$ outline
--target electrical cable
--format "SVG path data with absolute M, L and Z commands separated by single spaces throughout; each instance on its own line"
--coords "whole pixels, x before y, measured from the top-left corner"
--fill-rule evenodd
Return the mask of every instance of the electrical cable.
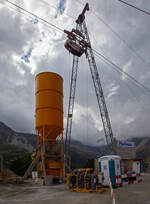
M 9 6 L 8 4 L 5 4 L 9 8 L 19 13 L 22 14 L 23 17 L 26 19 L 31 22 L 33 20 L 34 22 L 35 18 L 29 15 L 28 15 L 20 10 L 14 8 L 14 7 Z M 50 28 L 52 28 L 50 25 L 46 24 L 45 22 L 39 20 L 39 18 L 38 21 L 40 23 L 43 24 L 45 26 Z M 60 31 L 57 30 L 59 33 Z M 30 20 L 30 19 L 32 19 Z M 54 29 L 54 28 L 53 28 Z M 55 30 L 56 30 L 56 29 Z
M 50 7 L 54 7 L 52 8 L 58 9 L 57 6 L 55 6 L 43 0 L 38 0 L 44 4 L 49 6 Z M 69 14 L 65 13 L 62 13 L 65 15 L 75 20 L 76 20 L 76 18 Z
M 57 7 L 48 3 L 48 2 L 43 1 L 45 0 L 41 0 L 39 1 L 46 5 L 49 5 L 49 7 L 53 7 L 53 8 L 57 9 Z M 29 17 L 33 19 L 34 19 L 34 18 L 30 16 L 25 13 L 21 12 L 20 10 L 16 10 L 16 11 Z M 75 20 L 76 20 L 74 17 L 68 14 L 64 13 L 64 15 L 65 15 Z M 14 8 L 7 5 L 8 7 L 15 10 Z M 41 20 L 40 23 L 42 23 Z M 19 5 L 18 4 L 18 6 L 19 6 Z M 37 18 L 38 18 L 38 17 L 37 16 Z M 44 25 L 45 25 L 45 24 L 44 23 Z
M 57 10 L 58 10 L 58 7 L 51 4 L 43 0 L 39 0 L 40 2 L 44 4 L 50 6 L 48 7 L 52 7 Z M 75 22 L 76 18 L 69 14 L 64 12 L 63 15 L 68 16 L 68 17 L 73 19 L 73 21 L 70 26 L 70 27 L 73 26 L 74 22 Z
M 92 9 L 91 10 L 91 11 L 96 18 L 97 16 L 97 19 L 103 23 L 107 28 L 111 30 L 112 34 L 113 32 L 115 36 L 116 35 L 117 38 L 118 36 L 118 39 L 122 41 L 126 46 L 126 48 L 127 46 L 129 50 L 130 49 L 134 55 L 138 58 L 149 67 L 150 67 L 150 63 L 145 60 L 140 54 L 135 51 L 133 47 L 128 44 L 116 31 L 107 23 L 101 18 L 103 17 L 99 17 L 96 12 Z M 78 4 L 83 5 L 83 2 L 82 4 L 79 0 L 75 2 L 80 3 Z
M 118 71 L 124 74 L 138 85 L 145 89 L 146 91 L 150 93 L 150 89 L 149 89 L 145 86 L 139 82 L 133 77 L 129 74 L 124 71 L 117 65 L 106 57 L 98 52 L 99 51 L 93 50 L 96 54 L 100 56 L 110 64 L 114 66 Z M 12 6 L 13 5 L 19 8 L 20 9 L 21 9 L 26 12 L 35 17 L 40 19 L 41 20 L 45 23 L 49 24 L 49 25 L 54 27 L 56 29 L 62 32 L 64 31 L 62 29 L 58 27 L 53 24 L 52 24 L 45 20 L 40 17 L 39 17 L 36 15 L 30 12 L 25 9 L 24 9 L 21 7 L 11 2 Z M 6 0 L 9 4 L 10 2 L 11 1 Z M 25 14 L 25 13 L 22 12 L 22 14 L 26 15 Z M 88 122 L 87 123 L 88 125 Z
M 142 108 L 144 113 L 145 113 L 145 116 L 146 114 L 149 120 L 150 118 L 150 116 L 143 105 L 140 103 L 139 99 L 135 96 L 134 92 L 128 84 L 126 80 L 125 82 L 124 80 L 125 84 L 130 92 L 131 95 L 137 104 L 140 104 L 141 108 Z M 118 71 L 116 72 L 120 74 L 119 75 L 123 73 L 123 70 L 119 70 L 115 69 L 113 70 Z M 110 62 L 106 62 L 106 59 L 103 58 L 102 62 L 103 60 L 103 62 L 108 64 Z M 128 76 L 128 81 L 130 79 L 128 75 L 127 78 Z M 142 85 L 138 82 L 140 86 Z M 143 85 L 142 86 L 143 88 Z
M 106 25 L 105 26 L 109 28 L 118 38 L 119 39 L 126 45 L 126 48 L 127 46 L 129 50 L 130 49 L 134 55 L 138 58 L 149 67 L 150 67 L 150 63 L 145 60 L 141 55 L 134 50 L 134 48 L 131 48 L 133 47 L 129 45 L 116 31 L 107 23 L 101 18 L 98 16 L 96 15 L 98 14 L 93 14 L 102 22 L 104 22 L 102 23 Z
M 59 31 L 64 33 L 64 30 L 57 26 L 53 24 L 38 16 L 31 12 L 16 4 L 8 0 L 4 0 L 7 2 L 10 4 L 11 4 L 16 7 L 31 15 L 34 16 L 34 17 L 39 19 L 52 27 L 58 30 Z
M 131 89 L 127 83 L 126 84 L 126 80 L 125 82 L 124 80 L 125 84 L 129 90 L 131 94 L 132 97 L 136 99 L 135 100 L 137 104 L 140 103 L 137 97 L 135 95 L 133 90 L 131 90 Z M 147 112 L 143 106 L 142 105 L 143 111 L 145 114 L 146 115 L 147 114 L 149 118 L 150 118 L 150 117 L 149 113 L 148 115 Z M 116 72 L 120 74 L 118 75 L 122 74 L 122 72 L 118 70 L 119 71 L 116 70 L 114 71 L 118 71 Z M 106 62 L 106 61 L 104 59 L 102 60 L 105 64 Z M 102 49 L 102 51 L 104 54 L 105 56 L 105 53 Z M 96 41 L 96 40 L 95 39 L 95 41 Z M 108 64 L 109 63 L 107 63 L 107 64 Z M 129 78 L 128 79 L 129 81 Z M 140 105 L 141 105 L 142 104 L 140 104 Z
M 133 81 L 137 84 L 142 87 L 147 91 L 150 93 L 150 89 L 149 89 L 145 86 L 139 82 L 133 77 L 124 71 L 117 65 L 106 57 L 98 52 L 99 51 L 93 50 L 96 54 L 100 56 L 110 64 L 113 65 L 116 69 L 117 67 L 117 70 L 124 74 Z M 7 2 L 15 6 L 20 9 L 21 9 L 26 12 L 35 17 L 39 19 L 45 23 L 46 23 L 51 26 L 52 26 L 56 29 L 62 32 L 64 31 L 59 27 L 58 27 L 53 24 L 52 24 L 45 20 L 40 17 L 39 17 L 31 12 L 26 10 L 26 9 L 23 8 L 7 0 L 6 0 Z M 21 13 L 25 15 L 23 12 Z
M 137 10 L 142 12 L 148 15 L 150 15 L 150 12 L 146 11 L 135 6 L 122 0 L 117 0 L 127 5 L 128 6 L 129 6 L 136 9 Z
M 132 89 L 127 82 L 128 81 L 123 81 L 126 82 L 124 84 L 128 89 L 130 93 L 130 95 L 131 95 L 133 99 L 131 100 L 134 100 L 137 105 L 139 104 L 139 105 L 147 118 L 150 119 L 150 115 L 146 109 L 145 110 L 145 105 L 144 107 L 142 103 L 141 105 L 139 98 L 137 98 L 136 94 L 135 96 L 135 91 L 133 90 Z M 116 72 L 120 74 L 118 75 L 122 74 L 122 72 L 116 69 L 113 70 L 118 71 Z M 105 59 L 100 59 L 105 63 L 107 64 L 109 63 L 104 60 Z M 99 57 L 99 59 L 101 58 L 97 55 L 95 56 Z M 129 78 L 127 78 L 127 80 L 131 79 Z
M 128 77 L 130 76 L 127 76 L 126 74 L 130 75 L 131 77 L 135 79 L 134 77 L 131 76 L 130 74 L 127 73 L 125 74 L 125 72 L 121 68 L 118 70 L 119 71 L 119 73 L 121 72 L 122 73 L 124 72 L 125 75 Z M 101 55 L 102 58 L 102 55 L 104 60 L 103 60 L 105 62 L 107 58 L 109 60 L 105 55 L 105 52 L 103 50 L 102 51 L 104 53 L 104 55 L 101 54 L 101 53 L 99 53 Z M 115 65 L 115 66 L 120 67 L 114 63 L 113 63 L 114 65 L 113 66 Z M 136 80 L 139 84 L 141 86 L 141 83 Z M 95 38 L 94 39 L 97 44 L 97 42 Z M 93 51 L 98 52 L 97 51 L 93 49 Z M 106 58 L 104 59 L 104 57 Z M 110 63 L 109 61 L 108 63 Z M 110 60 L 112 62 L 112 61 Z M 142 85 L 143 86 L 143 84 Z M 94 36 L 93 36 L 94 37 Z M 102 49 L 102 48 L 101 48 Z M 98 54 L 98 53 L 97 53 Z M 116 70 L 117 71 L 117 70 Z M 133 79 L 132 79 L 133 80 Z M 146 88 L 147 88 L 147 87 Z M 149 90 L 150 90 L 150 89 Z
M 125 84 L 129 90 L 132 97 L 136 103 L 140 105 L 143 110 L 144 114 L 147 115 L 147 116 L 150 120 L 150 115 L 143 105 L 144 104 L 141 104 L 139 99 L 135 96 L 135 93 L 131 87 L 129 87 L 128 83 L 125 83 Z
M 135 83 L 139 86 L 143 88 L 143 89 L 149 93 L 150 93 L 150 89 L 145 86 L 139 82 L 133 77 L 131 75 L 124 71 L 117 65 L 106 57 L 105 56 L 101 54 L 97 51 L 93 49 L 93 50 L 97 55 L 101 57 L 110 64 L 113 65 L 113 66 L 115 69 L 116 70 L 123 73 Z M 5 0 L 9 3 L 22 10 L 37 18 L 46 23 L 52 27 L 58 30 L 59 31 L 64 33 L 64 30 L 53 24 L 48 22 L 48 21 L 45 20 L 40 17 L 39 17 L 31 12 L 21 7 L 16 4 L 13 3 L 8 0 Z
M 115 70 L 120 72 L 124 74 L 129 78 L 137 85 L 143 88 L 146 92 L 150 93 L 150 89 L 146 87 L 146 86 L 142 84 L 136 79 L 126 72 L 124 71 L 117 65 L 109 59 L 97 51 L 93 49 L 94 52 L 100 57 L 101 57 L 106 61 L 113 66 Z
M 19 10 L 18 10 L 13 7 L 12 7 L 6 4 L 7 7 L 19 13 L 21 13 L 23 15 L 26 16 L 26 19 L 30 20 L 30 19 L 32 20 L 35 19 L 36 19 Z M 27 18 L 28 17 L 28 18 Z

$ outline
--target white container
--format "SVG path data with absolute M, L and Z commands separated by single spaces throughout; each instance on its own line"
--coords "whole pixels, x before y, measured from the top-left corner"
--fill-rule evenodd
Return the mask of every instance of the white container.
M 141 172 L 141 164 L 139 160 L 135 161 L 133 161 L 132 168 L 133 172 L 137 173 L 135 174 L 140 174 Z
M 104 178 L 103 174 L 98 174 L 98 182 L 99 184 L 103 184 Z
M 36 179 L 38 176 L 38 175 L 37 171 L 32 171 L 32 179 Z
M 104 183 L 102 184 L 107 185 L 109 185 L 109 176 L 111 180 L 111 182 L 113 186 L 121 184 L 121 160 L 120 156 L 114 155 L 107 155 L 109 156 L 104 156 L 99 158 L 99 172 L 103 172 L 104 176 Z

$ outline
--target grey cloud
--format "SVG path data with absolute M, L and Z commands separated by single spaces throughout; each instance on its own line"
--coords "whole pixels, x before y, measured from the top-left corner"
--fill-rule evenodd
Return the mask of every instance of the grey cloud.
M 0 11 L 0 18 L 4 19 L 0 23 L 0 68 L 1 72 L 0 77 L 0 88 L 1 92 L 0 109 L 0 119 L 18 131 L 34 132 L 35 80 L 35 75 L 40 72 L 47 71 L 56 72 L 64 78 L 64 115 L 66 119 L 72 63 L 72 56 L 64 49 L 64 37 L 57 35 L 52 31 L 47 30 L 44 26 L 39 27 L 25 21 L 17 15 L 14 17 L 8 9 L 3 7 Z M 149 126 L 150 119 L 149 115 L 150 99 L 146 92 L 142 89 L 138 87 L 128 79 L 122 80 L 122 75 L 115 72 L 110 65 L 107 65 L 96 57 L 97 65 L 100 75 L 113 129 L 115 136 L 123 138 L 134 136 L 142 136 L 149 135 L 150 131 Z M 149 18 L 128 8 L 121 5 L 116 1 L 89 1 L 92 6 L 102 18 L 118 32 L 121 37 L 141 55 L 148 61 L 149 55 L 150 50 L 149 46 L 150 40 L 148 35 L 149 31 Z M 91 13 L 91 9 L 87 14 L 87 23 L 93 46 L 97 51 L 102 47 L 106 55 L 122 68 L 130 61 L 132 65 L 127 71 L 134 76 L 144 84 L 149 87 L 150 86 L 149 77 L 150 73 L 149 67 L 136 57 L 128 47 L 119 39 L 101 22 Z M 83 107 L 90 109 L 99 117 L 99 112 L 96 98 L 92 80 L 88 65 L 84 56 L 80 61 L 78 74 L 76 94 L 76 103 Z M 95 123 L 91 115 L 83 114 L 79 121 L 74 121 L 72 134 L 73 138 L 81 140 L 86 143 L 91 144 L 95 144 L 104 137 L 104 132 L 95 128 Z M 33 53 L 38 43 L 38 39 L 42 39 L 41 32 L 44 32 L 45 36 L 42 40 L 47 40 L 47 45 L 49 44 L 53 53 L 41 51 L 37 56 L 31 56 L 31 61 L 34 60 L 36 67 L 35 73 L 31 75 L 30 68 L 24 63 L 19 61 L 19 66 L 25 71 L 24 75 L 20 74 L 17 69 L 17 63 L 12 57 L 14 53 L 21 57 L 25 47 L 33 47 Z M 76 2 L 75 4 L 76 9 L 73 8 L 71 2 L 66 1 L 66 11 L 77 17 L 82 8 L 82 6 Z M 139 3 L 136 0 L 136 3 L 143 8 L 150 8 L 148 1 Z M 66 17 L 67 21 L 62 21 L 64 27 L 70 26 L 69 21 Z M 111 94 L 113 91 L 111 84 L 115 87 L 118 87 L 115 94 Z M 34 8 L 35 1 L 32 1 L 31 9 L 34 10 Z M 35 9 L 43 8 L 39 3 Z
M 23 50 L 22 50 L 24 46 L 26 46 L 31 39 L 30 36 L 32 36 L 35 31 L 32 26 L 27 26 L 24 24 L 23 23 L 19 15 L 12 15 L 12 14 L 7 8 L 3 8 L 2 10 L 1 8 L 0 18 L 2 19 L 0 29 L 0 34 L 1 32 L 0 39 L 0 45 L 1 47 L 0 52 L 4 55 L 10 55 L 13 51 L 13 53 L 22 54 Z

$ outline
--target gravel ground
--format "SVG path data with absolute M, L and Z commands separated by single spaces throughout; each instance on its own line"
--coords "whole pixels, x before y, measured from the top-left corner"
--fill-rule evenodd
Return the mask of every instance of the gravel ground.
M 108 204 L 112 204 L 110 196 L 110 192 L 109 190 L 100 194 L 92 193 L 84 193 L 70 192 L 66 190 L 66 185 L 46 186 L 34 185 L 27 183 L 28 184 L 14 185 L 10 184 L 4 185 L 0 184 L 0 204 L 52 204 L 50 203 L 57 204 Z M 121 188 L 117 189 L 114 190 L 115 195 L 116 199 L 116 204 L 150 204 L 150 174 L 149 176 L 148 174 L 144 176 L 144 180 L 142 183 L 134 184 L 127 185 Z

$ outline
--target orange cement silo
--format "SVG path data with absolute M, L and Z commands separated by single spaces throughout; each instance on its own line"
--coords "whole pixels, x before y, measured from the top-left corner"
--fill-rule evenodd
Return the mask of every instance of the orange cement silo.
M 45 175 L 51 175 L 55 178 L 62 178 L 64 170 L 64 164 L 63 160 L 64 156 L 63 151 L 63 80 L 61 76 L 55 73 L 48 72 L 44 72 L 36 75 L 36 107 L 35 116 L 36 120 L 35 124 L 37 133 L 37 152 L 39 151 L 43 157 L 43 165 L 41 161 L 38 170 L 40 175 L 42 176 L 42 169 L 45 168 Z

